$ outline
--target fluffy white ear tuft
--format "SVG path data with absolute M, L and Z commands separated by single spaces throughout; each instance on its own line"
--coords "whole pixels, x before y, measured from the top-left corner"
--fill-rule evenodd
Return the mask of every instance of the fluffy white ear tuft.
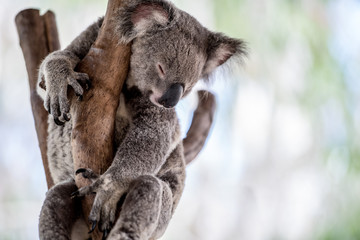
M 116 30 L 122 42 L 128 43 L 137 37 L 143 36 L 147 32 L 153 30 L 158 30 L 167 26 L 174 18 L 175 13 L 175 9 L 172 4 L 164 0 L 133 0 L 128 2 L 128 4 L 119 10 L 116 19 L 117 24 L 116 26 Z
M 217 67 L 223 64 L 228 61 L 231 57 L 236 56 L 241 58 L 246 55 L 246 44 L 241 40 L 227 37 L 222 34 L 218 33 L 210 33 L 208 38 L 207 55 L 207 60 L 204 67 L 203 72 L 203 76 L 207 76 L 213 72 Z
M 169 15 L 167 11 L 163 8 L 160 6 L 156 4 L 144 4 L 137 7 L 131 17 L 131 20 L 134 25 L 135 31 L 139 34 L 143 33 L 153 25 L 156 24 L 162 25 L 166 25 L 168 23 L 169 19 Z

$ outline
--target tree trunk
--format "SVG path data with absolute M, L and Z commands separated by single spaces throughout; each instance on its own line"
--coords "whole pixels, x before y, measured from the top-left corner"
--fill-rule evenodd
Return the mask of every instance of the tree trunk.
M 92 87 L 89 91 L 85 92 L 83 101 L 78 101 L 74 96 L 71 105 L 71 114 L 73 123 L 72 138 L 72 151 L 74 163 L 74 171 L 80 168 L 91 168 L 95 173 L 100 174 L 104 173 L 111 164 L 114 154 L 113 144 L 116 112 L 119 103 L 120 93 L 128 72 L 130 56 L 130 45 L 119 44 L 118 40 L 114 38 L 114 31 L 115 27 L 114 18 L 116 11 L 124 1 L 120 0 L 109 0 L 104 20 L 97 39 L 86 56 L 77 66 L 76 71 L 87 73 L 91 79 Z M 88 216 L 91 209 L 94 197 L 92 196 L 86 196 L 82 202 L 84 214 L 84 216 Z M 76 184 L 79 188 L 89 185 L 90 181 L 84 178 L 80 174 L 75 177 Z M 99 239 L 100 235 L 98 231 L 94 231 L 92 235 L 93 239 Z
M 39 10 L 33 9 L 28 9 L 23 11 L 22 11 L 16 16 L 15 20 L 24 57 L 28 74 L 28 78 L 30 91 L 30 98 L 35 125 L 46 177 L 48 188 L 53 187 L 53 181 L 50 174 L 47 156 L 47 125 L 48 114 L 43 105 L 42 99 L 38 96 L 36 91 L 37 79 L 37 70 L 42 60 L 51 52 L 60 49 L 60 45 L 58 35 L 54 13 L 50 11 L 47 12 L 41 17 Z

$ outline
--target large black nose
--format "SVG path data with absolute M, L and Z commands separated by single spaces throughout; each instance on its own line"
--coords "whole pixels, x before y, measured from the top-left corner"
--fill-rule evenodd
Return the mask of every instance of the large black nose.
M 171 108 L 175 106 L 179 101 L 183 92 L 183 87 L 181 84 L 177 83 L 172 85 L 171 86 L 165 93 L 157 102 L 167 108 Z

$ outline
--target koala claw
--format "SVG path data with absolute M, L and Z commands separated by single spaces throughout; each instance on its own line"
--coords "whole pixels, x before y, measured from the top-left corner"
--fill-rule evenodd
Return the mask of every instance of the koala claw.
M 89 90 L 92 86 L 91 82 L 88 78 L 85 82 L 85 90 Z
M 60 121 L 58 118 L 54 118 L 54 122 L 59 126 L 62 126 L 66 123 Z
M 92 226 L 89 232 L 87 233 L 91 234 L 95 229 L 97 224 L 97 221 L 95 220 L 90 220 L 90 222 L 92 225 Z
M 114 179 L 112 173 L 106 173 L 99 177 L 95 174 L 89 169 L 79 169 L 75 172 L 79 175 L 80 173 L 87 178 L 91 179 L 96 179 L 91 185 L 80 188 L 80 189 L 72 194 L 72 197 L 82 197 L 91 194 L 96 194 L 95 198 L 89 217 L 89 221 L 99 223 L 99 230 L 109 232 L 112 226 L 115 221 L 117 205 L 122 196 L 127 189 L 127 181 L 123 181 L 118 179 Z
M 87 171 L 87 169 L 83 168 L 79 168 L 75 173 L 75 175 L 77 175 L 81 173 L 83 173 Z
M 83 99 L 83 95 L 76 94 L 76 95 L 78 99 L 78 101 L 82 101 Z
M 99 178 L 99 176 L 90 169 L 83 168 L 79 168 L 75 173 L 75 175 L 77 175 L 81 173 L 84 178 L 92 180 L 93 182 Z
M 70 197 L 71 195 L 71 199 L 73 199 L 79 196 L 79 191 L 78 190 L 72 193 L 71 193 Z
M 63 117 L 65 121 L 69 121 L 71 119 L 71 115 L 66 113 L 63 113 Z
M 104 230 L 102 240 L 105 240 L 107 237 L 109 233 L 109 230 L 105 229 L 107 230 Z

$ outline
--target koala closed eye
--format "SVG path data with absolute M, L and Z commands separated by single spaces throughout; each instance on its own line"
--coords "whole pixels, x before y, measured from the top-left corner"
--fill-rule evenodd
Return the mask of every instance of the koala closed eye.
M 157 67 L 157 70 L 159 74 L 159 77 L 164 80 L 166 76 L 164 69 L 164 68 L 159 62 L 156 67 Z

